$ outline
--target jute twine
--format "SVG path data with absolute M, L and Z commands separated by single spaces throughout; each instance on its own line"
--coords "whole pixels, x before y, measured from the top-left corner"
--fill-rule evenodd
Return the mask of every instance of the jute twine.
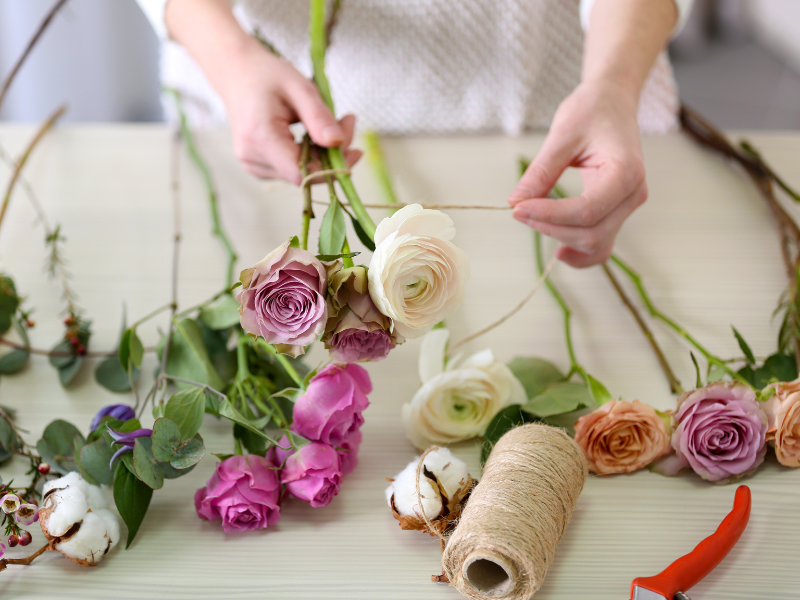
M 500 439 L 489 456 L 480 482 L 473 491 L 458 525 L 448 540 L 442 556 L 443 569 L 452 584 L 465 596 L 476 599 L 528 600 L 541 586 L 548 568 L 553 560 L 557 544 L 563 535 L 587 476 L 587 463 L 579 446 L 562 430 L 541 424 L 529 424 L 511 430 Z

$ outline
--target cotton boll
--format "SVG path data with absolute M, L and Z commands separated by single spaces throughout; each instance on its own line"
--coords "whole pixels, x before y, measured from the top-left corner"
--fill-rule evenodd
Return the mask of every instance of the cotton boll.
M 84 566 L 95 566 L 111 548 L 113 544 L 112 536 L 109 534 L 108 517 L 113 517 L 110 512 L 104 509 L 100 509 L 99 513 L 109 513 L 105 515 L 88 512 L 84 517 L 77 532 L 66 540 L 55 545 L 57 550 L 75 562 Z M 118 538 L 118 525 L 116 532 Z
M 94 511 L 107 508 L 108 504 L 101 488 L 98 486 L 90 484 L 81 478 L 79 481 L 80 488 L 86 497 L 89 510 Z
M 119 542 L 120 536 L 120 531 L 118 519 L 113 512 L 107 509 L 100 509 L 93 512 L 105 522 L 107 529 L 108 536 L 111 541 L 112 548 Z
M 471 482 L 471 478 L 466 463 L 455 457 L 449 449 L 445 448 L 440 448 L 428 454 L 425 459 L 424 465 L 431 473 L 437 477 L 448 499 L 452 499 L 461 491 L 463 496 L 463 488 Z
M 389 486 L 394 496 L 394 507 L 401 516 L 420 516 L 420 500 L 421 499 L 422 510 L 428 518 L 433 519 L 439 516 L 443 505 L 439 490 L 434 488 L 434 483 L 424 475 L 420 475 L 420 499 L 416 495 L 416 474 L 419 458 L 409 463 L 405 469 L 396 477 L 394 482 Z M 387 494 L 390 498 L 391 504 L 391 496 L 388 489 Z
M 88 509 L 87 498 L 78 485 L 68 485 L 64 487 L 52 485 L 49 490 L 45 489 L 43 496 L 44 500 L 40 514 L 42 528 L 49 537 L 61 537 L 76 523 L 82 520 Z M 54 483 L 61 481 L 57 479 Z

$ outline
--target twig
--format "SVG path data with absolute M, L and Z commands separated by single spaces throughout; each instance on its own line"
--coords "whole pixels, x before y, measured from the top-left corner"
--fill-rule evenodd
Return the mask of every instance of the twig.
M 682 386 L 672 370 L 666 358 L 656 340 L 652 332 L 617 280 L 613 273 L 605 263 L 602 266 L 605 273 L 624 305 L 628 308 L 654 352 L 661 367 L 668 380 L 671 392 L 676 395 L 684 392 Z
M 10 558 L 6 558 L 0 559 L 0 572 L 6 569 L 7 565 L 28 565 L 46 551 L 51 549 L 50 541 L 46 545 L 27 557 L 18 559 Z
M 1 106 L 11 84 L 23 64 L 43 33 L 49 25 L 55 15 L 61 8 L 65 4 L 67 0 L 58 0 L 50 10 L 29 42 L 27 46 L 7 77 L 6 78 L 0 91 L 0 106 Z
M 31 447 L 27 444 L 12 419 L 4 409 L 0 406 L 0 417 L 6 420 L 9 426 L 15 434 L 22 445 L 27 451 L 28 454 L 26 454 L 29 458 L 33 456 L 33 452 Z
M 481 330 L 475 333 L 470 335 L 454 344 L 448 349 L 447 354 L 449 355 L 458 348 L 484 334 L 501 325 L 510 318 L 520 311 L 542 286 L 553 268 L 557 262 L 557 258 L 553 258 L 544 270 L 539 279 L 525 298 L 513 309 L 498 320 Z
M 503 211 L 512 210 L 512 207 L 508 206 L 484 205 L 469 205 L 447 204 L 421 204 L 422 209 L 443 210 L 498 210 Z M 362 203 L 362 208 L 375 209 L 385 209 L 397 210 L 389 204 L 385 203 Z M 330 202 L 318 200 L 312 200 L 313 204 L 328 206 Z M 399 202 L 396 206 L 401 208 L 407 206 L 407 203 Z M 311 177 L 317 177 L 321 172 L 314 172 Z M 342 206 L 349 207 L 349 203 L 341 202 Z M 323 183 L 321 182 L 313 182 L 316 183 Z
M 304 190 L 315 183 L 328 183 L 329 175 L 346 174 L 351 174 L 350 169 L 335 169 L 331 168 L 318 171 L 305 175 L 300 184 L 300 188 Z M 326 177 L 321 181 L 314 181 L 320 177 Z M 329 202 L 324 203 L 329 205 Z M 321 202 L 314 202 L 319 204 Z
M 66 105 L 62 105 L 44 122 L 30 142 L 20 158 L 17 162 L 6 190 L 0 211 L 0 225 L 1 227 L 10 200 L 13 189 L 20 176 L 21 172 L 33 149 L 45 134 L 64 113 L 66 110 Z

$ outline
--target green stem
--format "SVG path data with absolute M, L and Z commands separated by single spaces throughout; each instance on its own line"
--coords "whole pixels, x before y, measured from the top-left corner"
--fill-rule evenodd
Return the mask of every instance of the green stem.
M 327 27 L 326 16 L 327 0 L 310 0 L 310 16 L 309 27 L 311 59 L 314 73 L 313 77 L 322 98 L 330 110 L 335 114 L 334 106 L 329 84 L 325 72 L 325 58 L 327 43 Z M 376 227 L 361 201 L 349 175 L 345 173 L 338 173 L 337 178 L 363 230 L 370 238 L 374 238 Z M 327 150 L 332 168 L 337 170 L 350 171 L 341 148 L 335 147 Z
M 312 204 L 312 194 L 310 185 L 305 185 L 302 190 L 303 198 L 302 222 L 301 237 L 300 241 L 302 250 L 307 250 L 310 225 L 310 221 L 314 216 Z M 300 170 L 304 180 L 309 174 L 308 164 L 310 160 L 311 141 L 307 133 L 303 139 L 301 146 Z
M 366 157 L 368 162 L 372 167 L 375 176 L 381 188 L 383 194 L 384 200 L 387 204 L 399 204 L 386 163 L 379 134 L 372 130 L 368 130 L 363 135 Z
M 354 266 L 353 258 L 346 256 L 342 258 L 344 267 L 346 268 L 350 268 Z M 342 254 L 347 254 L 351 253 L 351 251 L 347 238 L 345 237 L 342 250 Z
M 230 293 L 230 289 L 226 287 L 226 288 L 216 293 L 215 295 L 199 304 L 190 307 L 175 314 L 172 320 L 176 322 L 185 316 L 206 306 L 212 303 L 224 295 Z
M 211 215 L 213 223 L 213 235 L 217 236 L 225 249 L 228 259 L 226 274 L 225 286 L 229 287 L 234 280 L 234 267 L 237 256 L 232 244 L 222 227 L 218 209 L 218 199 L 212 175 L 209 168 L 196 145 L 184 111 L 180 94 L 177 90 L 166 88 L 174 97 L 180 120 L 180 129 L 189 154 L 201 174 L 208 196 Z
M 246 350 L 248 343 L 248 339 L 246 335 L 243 331 L 240 331 L 237 346 L 237 378 L 242 380 L 250 376 L 250 372 L 249 370 Z
M 162 312 L 174 308 L 174 304 L 170 303 L 158 308 L 147 315 L 138 320 L 132 325 L 131 324 L 130 329 L 134 329 L 143 323 L 153 318 Z
M 277 352 L 277 351 L 273 345 L 268 343 L 262 339 L 258 339 L 255 343 L 261 347 L 278 360 L 278 361 L 287 373 L 300 388 L 304 387 L 303 379 L 296 370 L 287 357 Z
M 234 451 L 236 455 L 242 455 L 244 454 L 241 442 L 238 438 L 234 437 Z
M 571 333 L 571 311 L 565 300 L 549 277 L 545 281 L 545 285 L 561 309 L 564 317 L 564 331 L 568 354 L 570 361 L 570 373 L 576 373 L 588 384 L 589 382 L 586 371 L 578 362 L 574 352 Z M 534 242 L 536 258 L 537 270 L 540 277 L 544 274 L 544 266 L 542 252 L 541 234 L 538 232 L 534 232 Z
M 750 386 L 749 382 L 743 377 L 733 370 L 721 359 L 711 353 L 703 346 L 686 330 L 670 318 L 655 307 L 643 285 L 640 275 L 616 255 L 612 255 L 610 260 L 622 270 L 631 281 L 635 287 L 643 303 L 652 317 L 660 320 L 671 328 L 704 356 L 708 362 L 722 369 L 734 379 L 746 385 Z

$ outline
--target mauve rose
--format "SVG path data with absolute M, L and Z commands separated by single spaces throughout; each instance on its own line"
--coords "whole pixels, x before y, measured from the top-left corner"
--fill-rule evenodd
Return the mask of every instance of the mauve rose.
M 341 461 L 341 467 L 342 475 L 346 476 L 354 471 L 358 464 L 358 452 L 362 439 L 362 435 L 360 431 L 356 431 L 336 449 Z
M 678 410 L 675 417 L 678 424 L 672 436 L 671 442 L 680 465 L 689 466 L 703 478 L 713 482 L 727 482 L 753 471 L 763 462 L 766 452 L 765 437 L 768 419 L 756 399 L 754 389 L 739 383 L 725 383 L 717 382 L 683 394 L 678 401 Z
M 296 498 L 310 503 L 312 507 L 320 507 L 328 505 L 338 493 L 342 475 L 342 469 L 340 457 L 333 447 L 323 443 L 316 442 L 303 446 L 286 458 L 281 474 L 281 482 L 285 484 L 288 492 Z
M 768 414 L 770 426 L 767 432 L 767 441 L 774 446 L 777 459 L 782 465 L 790 467 L 800 467 L 800 378 L 791 382 L 783 382 L 772 385 L 776 391 L 775 395 L 765 403 L 765 410 Z
M 653 408 L 636 400 L 630 402 L 614 400 L 605 404 L 594 411 L 580 418 L 575 425 L 575 440 L 583 450 L 587 458 L 591 471 L 600 475 L 619 473 L 630 473 L 646 466 L 665 454 L 670 450 L 670 439 L 664 423 Z
M 339 446 L 355 432 L 364 422 L 362 414 L 369 404 L 367 395 L 373 389 L 367 370 L 355 364 L 339 365 L 334 363 L 327 366 L 310 380 L 307 390 L 294 404 L 292 430 L 301 436 L 312 441 L 319 441 L 332 446 Z
M 197 490 L 194 497 L 195 507 L 199 517 L 210 521 L 222 518 L 223 530 L 227 533 L 265 528 L 276 524 L 280 519 L 280 500 L 281 486 L 275 465 L 267 459 L 258 455 L 251 454 L 233 456 L 219 463 L 215 472 L 204 487 Z
M 253 267 L 242 271 L 240 278 L 242 287 L 237 296 L 240 303 L 241 324 L 244 330 L 254 335 L 263 337 L 266 341 L 275 345 L 279 352 L 295 357 L 304 353 L 307 345 L 316 340 L 324 330 L 327 319 L 327 306 L 326 302 L 327 276 L 325 267 L 314 255 L 307 251 L 291 247 L 288 240 Z
M 392 332 L 392 321 L 378 310 L 369 295 L 368 282 L 368 269 L 362 265 L 343 269 L 339 260 L 328 267 L 328 319 L 322 340 L 330 351 L 333 360 L 341 362 L 377 361 L 385 358 L 392 349 L 404 340 Z

